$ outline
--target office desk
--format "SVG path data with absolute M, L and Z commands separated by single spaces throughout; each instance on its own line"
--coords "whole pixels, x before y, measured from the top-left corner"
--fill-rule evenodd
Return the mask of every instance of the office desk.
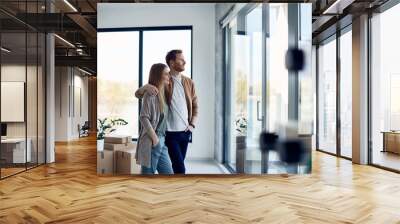
M 25 138 L 8 138 L 6 139 L 1 139 L 1 159 L 6 161 L 4 162 L 7 163 L 22 163 L 31 162 L 31 139 L 28 138 L 26 141 L 28 143 L 25 152 Z
M 382 132 L 383 134 L 383 152 L 390 152 L 398 154 L 400 154 L 400 132 L 392 132 L 388 131 L 390 132 Z

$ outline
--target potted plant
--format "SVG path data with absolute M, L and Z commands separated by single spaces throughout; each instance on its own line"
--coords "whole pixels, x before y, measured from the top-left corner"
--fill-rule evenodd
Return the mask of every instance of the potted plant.
M 245 173 L 245 167 L 246 155 L 245 151 L 246 147 L 247 127 L 248 122 L 246 118 L 242 116 L 241 116 L 236 119 L 235 125 L 236 123 L 236 129 L 237 133 L 236 138 L 236 172 L 239 173 Z
M 247 125 L 248 123 L 246 118 L 242 116 L 241 116 L 237 118 L 235 123 L 236 125 L 237 137 L 239 137 L 241 139 L 245 139 L 247 134 Z
M 104 139 L 106 134 L 109 134 L 115 131 L 117 129 L 114 127 L 119 126 L 127 125 L 129 123 L 128 122 L 121 118 L 114 118 L 116 119 L 109 118 L 105 118 L 103 119 L 98 119 L 97 138 L 97 150 L 99 151 L 103 151 L 104 147 Z

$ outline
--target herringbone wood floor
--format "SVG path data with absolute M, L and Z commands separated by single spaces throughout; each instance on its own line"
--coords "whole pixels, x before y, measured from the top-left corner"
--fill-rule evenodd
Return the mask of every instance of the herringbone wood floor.
M 313 171 L 312 175 L 296 176 L 197 176 L 175 177 L 132 177 L 128 176 L 110 177 L 97 177 L 96 172 L 96 152 L 94 139 L 87 139 L 67 144 L 57 144 L 56 151 L 57 163 L 40 167 L 7 179 L 0 181 L 0 223 L 172 223 L 375 223 L 400 223 L 400 175 L 371 167 L 354 165 L 348 161 L 320 153 L 314 153 Z

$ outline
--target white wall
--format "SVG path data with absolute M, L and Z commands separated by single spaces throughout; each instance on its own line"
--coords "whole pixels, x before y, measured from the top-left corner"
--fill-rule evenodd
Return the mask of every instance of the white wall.
M 88 78 L 75 68 L 67 67 L 56 67 L 55 94 L 55 141 L 67 141 L 79 138 L 78 128 L 78 124 L 83 125 L 85 121 L 88 121 Z M 81 91 L 81 103 L 78 102 L 77 96 L 79 88 Z M 82 114 L 79 113 L 79 108 L 73 106 L 81 104 L 82 110 Z
M 36 129 L 37 116 L 35 112 L 37 106 L 36 103 L 37 100 L 36 95 L 36 88 L 27 88 L 27 107 L 31 106 L 33 108 L 27 108 L 27 122 L 7 122 L 7 137 L 23 137 L 27 134 L 29 138 Z M 36 67 L 17 64 L 5 64 L 7 65 L 2 65 L 1 70 L 1 82 L 23 82 L 27 85 L 26 78 L 26 72 L 30 77 L 31 73 L 36 75 Z M 36 81 L 30 80 L 32 78 L 28 77 L 29 85 L 34 86 L 36 85 Z M 26 132 L 26 125 L 28 125 L 28 133 L 24 133 Z M 1 108 L 1 110 L 6 110 L 9 108 Z M 21 109 L 24 110 L 24 108 Z
M 193 134 L 193 142 L 189 147 L 187 157 L 196 159 L 209 158 L 214 158 L 215 104 L 215 82 L 215 4 L 195 4 L 191 3 L 183 4 L 164 4 L 134 3 L 130 4 L 122 3 L 98 3 L 98 28 L 146 27 L 175 26 L 193 26 L 193 76 L 199 101 L 199 117 L 196 129 Z
M 79 133 L 77 127 L 79 123 L 81 126 L 86 122 L 84 121 L 88 121 L 88 77 L 86 76 L 82 76 L 82 73 L 78 72 L 75 70 L 74 80 L 73 84 L 74 88 L 74 92 L 75 96 L 71 96 L 74 98 L 74 103 L 75 105 L 72 110 L 73 112 L 75 109 L 75 113 L 73 113 L 73 116 L 71 122 L 71 126 L 73 127 L 71 131 L 71 135 L 75 138 L 79 138 Z M 80 98 L 79 96 L 80 93 Z
M 7 122 L 7 137 L 16 137 L 18 138 L 27 136 L 31 143 L 30 147 L 32 152 L 32 161 L 35 161 L 38 153 L 39 164 L 44 162 L 44 154 L 45 146 L 44 137 L 45 132 L 44 127 L 45 123 L 43 111 L 44 107 L 44 83 L 43 81 L 44 75 L 41 67 L 33 66 L 29 64 L 26 67 L 25 62 L 21 63 L 6 63 L 1 66 L 1 82 L 24 82 L 26 86 L 26 108 L 25 105 L 20 108 L 21 112 L 26 112 L 26 120 L 22 122 Z M 14 110 L 11 108 L 1 108 L 2 112 L 9 110 Z M 2 94 L 2 98 L 7 97 Z M 16 111 L 7 111 L 12 113 Z
M 55 141 L 68 141 L 68 127 L 67 123 L 68 113 L 68 87 L 69 83 L 68 68 L 66 67 L 56 67 L 55 70 Z

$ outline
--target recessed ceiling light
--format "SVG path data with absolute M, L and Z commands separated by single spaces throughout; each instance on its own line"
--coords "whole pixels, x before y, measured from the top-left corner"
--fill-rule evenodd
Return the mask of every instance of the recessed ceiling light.
M 64 0 L 64 1 L 73 11 L 78 12 L 78 10 L 69 2 L 67 1 L 69 0 Z
M 90 76 L 91 76 L 93 75 L 89 72 L 85 70 L 78 67 L 78 71 L 79 70 L 84 73 Z
M 322 14 L 342 14 L 344 9 L 354 2 L 354 0 L 337 0 L 331 4 L 327 9 L 326 8 Z
M 4 47 L 1 47 L 1 49 L 0 47 L 1 51 L 3 51 L 7 53 L 10 53 L 12 51 Z
M 75 45 L 74 45 L 70 42 L 60 36 L 56 34 L 53 35 L 65 43 L 73 48 L 75 48 Z

